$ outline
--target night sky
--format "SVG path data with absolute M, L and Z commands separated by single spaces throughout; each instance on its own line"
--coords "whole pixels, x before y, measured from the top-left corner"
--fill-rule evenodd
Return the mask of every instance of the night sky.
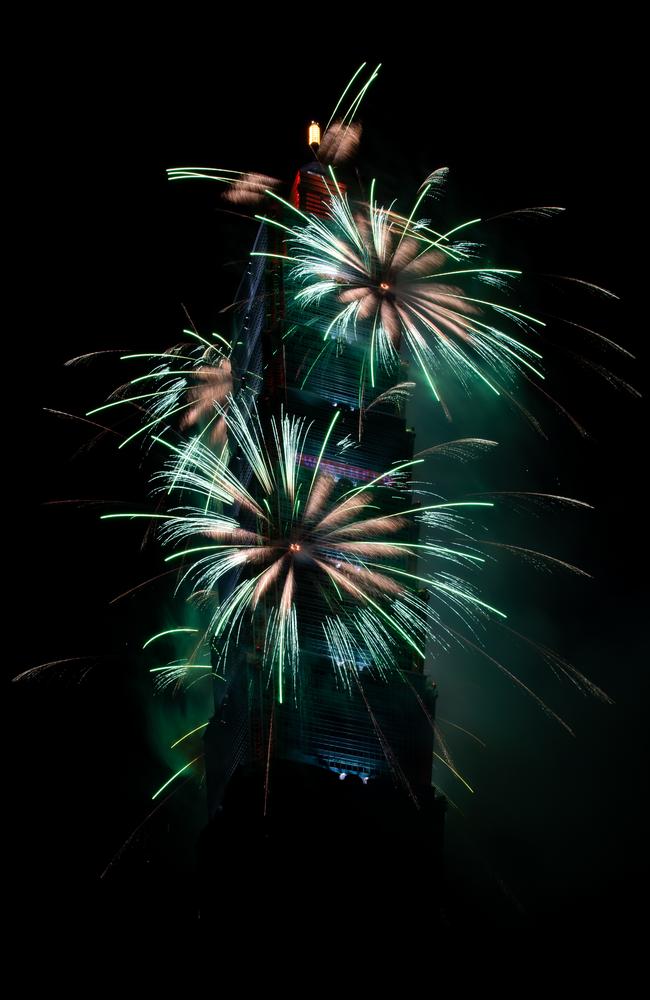
M 647 365 L 621 226 L 633 213 L 632 138 L 620 114 L 626 82 L 602 73 L 605 26 L 592 28 L 589 46 L 555 38 L 537 51 L 485 40 L 438 55 L 439 39 L 408 63 L 384 42 L 300 53 L 283 41 L 254 55 L 241 31 L 224 26 L 212 51 L 181 40 L 154 49 L 141 38 L 115 39 L 110 59 L 87 48 L 52 64 L 29 134 L 37 151 L 29 170 L 29 253 L 35 275 L 11 341 L 20 383 L 12 412 L 18 469 L 5 488 L 19 514 L 14 572 L 16 650 L 5 662 L 8 678 L 43 661 L 94 656 L 92 671 L 67 668 L 10 688 L 16 808 L 15 871 L 24 912 L 49 911 L 78 898 L 92 899 L 97 909 L 126 906 L 133 886 L 183 895 L 204 813 L 202 790 L 192 781 L 137 837 L 100 883 L 99 876 L 149 809 L 150 794 L 170 773 L 160 748 L 160 729 L 173 724 L 152 705 L 139 645 L 171 611 L 163 589 L 109 606 L 111 598 L 155 573 L 160 558 L 133 527 L 98 522 L 100 508 L 49 503 L 69 499 L 144 501 L 147 464 L 107 440 L 87 451 L 92 431 L 42 409 L 81 413 L 100 403 L 119 379 L 115 361 L 64 369 L 68 358 L 99 349 L 161 350 L 178 341 L 187 309 L 198 328 L 221 329 L 256 225 L 221 209 L 214 185 L 166 183 L 165 167 L 190 164 L 257 170 L 288 180 L 309 157 L 303 130 L 312 117 L 325 121 L 349 76 L 363 59 L 384 65 L 358 116 L 365 127 L 358 169 L 404 208 L 425 176 L 439 165 L 452 168 L 447 218 L 485 217 L 530 205 L 563 205 L 568 211 L 550 222 L 501 224 L 490 230 L 500 264 L 548 274 L 568 274 L 610 288 L 622 298 L 614 303 L 547 280 L 525 285 L 527 306 L 552 306 L 620 343 L 640 360 L 602 354 L 565 328 L 554 329 L 554 340 L 601 363 L 643 391 Z M 459 766 L 476 791 L 473 797 L 437 767 L 433 778 L 453 800 L 447 823 L 448 873 L 458 892 L 453 926 L 480 926 L 486 919 L 505 926 L 605 925 L 612 918 L 633 923 L 644 866 L 646 672 L 642 644 L 647 602 L 641 577 L 642 507 L 639 502 L 642 403 L 556 351 L 549 359 L 549 389 L 589 431 L 587 439 L 540 398 L 528 397 L 544 427 L 546 440 L 514 413 L 477 392 L 450 427 L 418 390 L 408 410 L 421 449 L 441 438 L 471 435 L 497 439 L 501 447 L 469 467 L 432 470 L 445 490 L 536 490 L 577 497 L 596 506 L 596 511 L 543 510 L 506 504 L 489 525 L 493 535 L 576 562 L 595 578 L 543 574 L 507 558 L 486 576 L 485 592 L 511 612 L 513 628 L 557 650 L 609 693 L 613 706 L 584 698 L 504 632 L 490 638 L 491 652 L 512 664 L 574 729 L 573 739 L 486 663 L 455 651 L 427 664 L 439 687 L 438 714 L 478 733 L 486 749 L 457 733 L 449 739 Z M 37 341 L 25 374 L 23 348 Z

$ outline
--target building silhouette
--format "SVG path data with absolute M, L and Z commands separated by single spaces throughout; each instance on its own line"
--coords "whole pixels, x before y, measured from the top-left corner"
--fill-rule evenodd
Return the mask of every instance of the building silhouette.
M 436 689 L 408 650 L 402 652 L 396 673 L 386 681 L 361 668 L 357 684 L 346 690 L 339 682 L 327 653 L 321 627 L 322 603 L 306 589 L 299 595 L 301 696 L 277 701 L 262 664 L 264 621 L 241 632 L 225 693 L 221 684 L 216 695 L 216 712 L 204 736 L 210 822 L 202 841 L 202 896 L 206 914 L 222 910 L 214 901 L 227 891 L 231 907 L 244 907 L 245 894 L 287 889 L 289 879 L 298 894 L 334 905 L 349 884 L 362 888 L 365 906 L 388 886 L 407 900 L 416 885 L 435 893 L 439 883 L 445 801 L 431 787 Z M 393 463 L 413 456 L 414 434 L 393 401 L 364 414 L 360 401 L 354 344 L 335 348 L 351 354 L 334 365 L 313 365 L 323 342 L 323 309 L 319 306 L 318 323 L 295 311 L 282 257 L 284 243 L 271 226 L 261 224 L 254 248 L 256 254 L 273 253 L 276 257 L 253 256 L 237 299 L 245 304 L 233 359 L 243 389 L 253 395 L 262 416 L 279 414 L 281 408 L 312 423 L 302 463 L 311 468 L 335 407 L 341 411 L 334 436 L 322 456 L 320 468 L 348 488 L 370 481 Z M 330 189 L 324 167 L 316 160 L 299 169 L 288 197 L 302 212 L 326 216 Z M 340 442 L 349 438 L 356 446 L 341 452 Z M 395 381 L 388 378 L 377 394 Z M 281 219 L 282 205 L 272 208 Z

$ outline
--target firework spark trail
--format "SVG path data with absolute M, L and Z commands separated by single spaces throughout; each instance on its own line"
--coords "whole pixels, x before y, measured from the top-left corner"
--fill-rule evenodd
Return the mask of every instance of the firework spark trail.
M 199 732 L 208 727 L 210 725 L 209 721 L 199 725 L 186 733 L 170 745 L 170 749 L 176 748 L 179 744 L 198 732 Z
M 416 808 L 420 810 L 420 803 L 399 761 L 381 728 L 374 712 L 369 702 L 360 678 L 355 669 L 353 676 L 364 703 L 377 737 L 390 769 L 402 784 Z
M 275 711 L 275 700 L 272 703 L 270 718 L 265 769 L 264 792 L 264 798 L 263 815 L 267 816 L 268 802 L 270 771 L 271 755 L 274 723 Z
M 192 627 L 174 627 L 176 628 L 167 629 L 154 635 L 147 639 L 142 647 L 143 652 L 149 645 L 161 638 L 182 633 L 196 633 L 200 630 Z
M 539 551 L 526 548 L 510 544 L 484 540 L 480 540 L 475 543 L 481 545 L 487 545 L 519 556 L 538 568 L 545 569 L 549 569 L 553 566 L 558 566 L 568 571 L 589 579 L 593 578 L 591 574 L 569 562 Z
M 449 725 L 463 733 L 479 744 L 482 748 L 486 748 L 486 743 L 473 733 L 456 723 L 438 716 L 437 722 L 444 724 Z
M 473 790 L 459 772 L 455 762 L 447 744 L 446 739 L 440 728 L 429 711 L 423 699 L 406 674 L 400 671 L 400 676 L 410 689 L 415 697 L 421 710 L 426 718 L 433 733 L 435 742 L 440 746 L 441 754 L 437 757 L 442 763 L 446 765 L 452 774 L 458 779 L 471 791 Z
M 530 498 L 534 503 L 542 501 L 545 507 L 549 502 L 553 502 L 570 507 L 580 508 L 594 510 L 593 505 L 579 499 L 564 496 L 533 491 L 510 491 L 494 490 L 468 494 L 474 497 L 488 497 L 492 496 L 503 497 L 511 497 L 522 500 Z
M 201 753 L 177 770 L 151 797 L 153 801 L 172 783 L 183 773 L 205 756 Z
M 607 704 L 614 704 L 609 695 L 595 684 L 574 666 L 554 651 L 520 633 L 508 626 L 502 625 L 507 631 L 529 645 L 554 669 L 558 671 L 563 675 L 584 695 L 590 695 Z
M 415 382 L 403 382 L 393 386 L 388 390 L 374 398 L 374 399 L 366 408 L 366 412 L 381 404 L 389 402 L 394 404 L 398 407 L 404 404 L 410 395 L 410 390 L 415 387 Z
M 486 439 L 476 438 L 465 438 L 440 443 L 414 454 L 414 460 L 428 456 L 450 457 L 457 461 L 466 462 L 478 457 L 493 448 L 498 446 L 498 442 Z
M 362 440 L 364 419 L 367 413 L 379 406 L 385 406 L 391 403 L 395 408 L 396 412 L 401 412 L 410 396 L 410 390 L 415 387 L 415 383 L 411 382 L 403 382 L 396 384 L 384 392 L 376 396 L 368 405 L 364 405 L 365 385 L 360 384 L 359 401 L 359 429 L 358 433 L 359 443 Z
M 445 765 L 451 772 L 467 789 L 471 794 L 475 791 L 462 776 L 453 766 L 450 762 L 446 760 L 434 750 L 433 757 Z
M 69 664 L 88 664 L 79 679 L 79 683 L 82 681 L 90 669 L 97 663 L 111 659 L 115 657 L 94 655 L 90 656 L 69 657 L 46 662 L 27 669 L 12 678 L 13 682 L 37 678 L 45 671 L 57 667 L 62 667 Z
M 435 722 L 432 722 L 432 726 L 431 726 L 434 737 L 434 745 L 438 745 L 441 751 L 441 755 L 444 759 L 444 762 L 448 764 L 450 768 L 456 769 L 456 765 L 443 732 Z
M 135 585 L 127 590 L 112 598 L 109 604 L 113 605 L 124 598 L 133 594 L 147 586 L 167 576 L 175 574 L 177 571 L 173 569 L 159 574 Z
M 136 827 L 119 849 L 110 860 L 100 875 L 100 879 L 104 879 L 111 869 L 120 859 L 124 853 L 140 832 L 145 826 L 192 778 L 187 777 L 151 810 L 147 815 Z
M 117 436 L 123 436 L 112 428 L 106 426 L 78 415 L 50 408 L 44 407 L 42 411 L 67 419 L 94 427 L 98 429 L 103 433 L 97 437 L 101 437 L 105 433 Z
M 223 199 L 232 204 L 245 205 L 256 205 L 262 202 L 267 196 L 269 190 L 274 190 L 280 186 L 280 181 L 275 178 L 254 172 L 247 172 L 220 168 L 200 167 L 179 167 L 166 170 L 169 181 L 186 180 L 207 180 L 226 185 L 226 189 L 222 195 Z
M 449 631 L 454 633 L 461 644 L 473 650 L 481 655 L 495 666 L 516 685 L 531 697 L 548 716 L 555 721 L 573 737 L 575 734 L 568 724 L 543 701 L 533 690 L 514 674 L 503 664 L 487 653 L 487 651 L 471 641 L 465 636 L 455 631 L 450 626 Z

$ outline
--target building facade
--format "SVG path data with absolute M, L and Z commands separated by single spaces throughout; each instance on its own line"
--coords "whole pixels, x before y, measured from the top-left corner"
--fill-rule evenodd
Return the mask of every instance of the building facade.
M 210 826 L 204 853 L 215 871 L 222 871 L 217 858 L 226 843 L 229 851 L 243 849 L 258 857 L 286 849 L 288 832 L 302 831 L 299 843 L 321 844 L 323 850 L 351 831 L 366 850 L 385 852 L 400 843 L 402 857 L 415 842 L 429 856 L 432 872 L 440 862 L 444 803 L 431 784 L 434 743 L 435 685 L 423 674 L 422 663 L 405 650 L 394 674 L 386 680 L 359 663 L 358 683 L 349 688 L 341 684 L 328 657 L 321 628 L 322 608 L 306 587 L 299 596 L 301 689 L 279 703 L 262 665 L 264 616 L 241 632 L 226 691 L 218 690 L 216 711 L 205 737 Z M 332 419 L 333 408 L 340 411 L 335 432 L 320 459 L 320 467 L 347 489 L 369 482 L 394 463 L 413 456 L 414 435 L 394 401 L 367 410 L 359 394 L 354 344 L 331 343 L 337 363 L 318 362 L 323 349 L 323 323 L 329 321 L 320 308 L 312 320 L 294 309 L 281 233 L 262 223 L 239 299 L 246 303 L 233 360 L 243 388 L 254 397 L 261 415 L 278 415 L 282 409 L 312 424 L 301 463 L 309 470 L 316 461 L 316 449 Z M 330 191 L 324 167 L 316 159 L 298 172 L 288 198 L 302 213 L 326 216 Z M 391 384 L 389 377 L 375 388 L 378 395 Z M 295 858 L 295 837 L 285 859 Z M 349 364 L 337 354 L 351 352 Z

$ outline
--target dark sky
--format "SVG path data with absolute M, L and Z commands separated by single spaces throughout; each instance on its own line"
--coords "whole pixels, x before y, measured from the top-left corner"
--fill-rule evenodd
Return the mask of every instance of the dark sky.
M 149 794 L 167 775 L 152 737 L 145 682 L 133 683 L 134 650 L 143 631 L 156 629 L 153 600 L 107 607 L 109 599 L 151 573 L 157 558 L 138 549 L 138 535 L 98 525 L 98 510 L 42 504 L 66 498 L 141 498 L 145 469 L 106 443 L 88 453 L 75 454 L 89 438 L 87 431 L 40 409 L 82 412 L 99 403 L 115 381 L 114 366 L 63 369 L 65 359 L 88 350 L 165 347 L 177 340 L 185 303 L 197 324 L 219 329 L 219 311 L 232 297 L 254 226 L 217 210 L 217 197 L 200 185 L 167 185 L 166 166 L 198 164 L 257 170 L 286 179 L 308 157 L 302 132 L 310 118 L 326 119 L 341 88 L 360 60 L 385 64 L 363 107 L 364 138 L 359 165 L 404 205 L 430 169 L 452 167 L 449 210 L 454 217 L 488 216 L 529 205 L 563 205 L 568 213 L 549 224 L 496 229 L 497 255 L 515 254 L 530 270 L 585 278 L 617 292 L 620 303 L 566 294 L 566 310 L 640 356 L 636 364 L 605 358 L 618 375 L 643 389 L 645 362 L 623 227 L 636 211 L 633 179 L 634 133 L 624 116 L 632 83 L 603 69 L 619 46 L 616 27 L 593 24 L 580 42 L 555 24 L 544 42 L 514 44 L 477 31 L 468 45 L 458 41 L 458 25 L 431 27 L 411 59 L 385 41 L 290 45 L 278 36 L 265 47 L 261 27 L 252 50 L 248 26 L 222 25 L 211 49 L 191 34 L 162 42 L 109 29 L 109 48 L 98 41 L 44 62 L 41 94 L 26 131 L 31 145 L 26 220 L 32 281 L 12 343 L 35 340 L 15 404 L 20 474 L 11 478 L 24 546 L 16 562 L 18 646 L 7 675 L 53 658 L 96 656 L 98 662 L 80 685 L 75 670 L 12 689 L 21 894 L 51 899 L 65 888 L 93 894 L 98 874 L 146 813 Z M 508 564 L 489 582 L 523 631 L 561 652 L 612 695 L 614 706 L 585 701 L 518 648 L 518 665 L 576 730 L 573 740 L 482 663 L 444 658 L 430 667 L 440 683 L 439 714 L 480 733 L 488 748 L 452 739 L 459 764 L 477 790 L 472 798 L 439 773 L 441 784 L 459 807 L 448 816 L 449 865 L 475 912 L 515 924 L 605 920 L 612 911 L 631 917 L 643 863 L 645 673 L 641 637 L 646 604 L 640 562 L 642 505 L 639 501 L 642 405 L 571 363 L 551 362 L 554 394 L 589 428 L 588 440 L 539 404 L 548 440 L 536 436 L 514 416 L 478 406 L 458 417 L 452 435 L 475 434 L 504 442 L 496 455 L 463 474 L 466 488 L 545 490 L 580 497 L 598 508 L 584 517 L 556 511 L 533 516 L 507 507 L 498 524 L 500 534 L 582 564 L 595 580 L 539 575 Z M 181 880 L 194 832 L 201 826 L 201 791 L 188 784 L 172 813 L 138 838 L 116 878 L 128 887 L 131 869 L 149 863 L 152 884 Z M 448 431 L 418 396 L 410 413 L 422 447 Z M 507 639 L 495 638 L 500 655 L 513 655 Z M 414 29 L 395 24 L 396 39 Z M 21 348 L 14 363 L 24 372 Z

